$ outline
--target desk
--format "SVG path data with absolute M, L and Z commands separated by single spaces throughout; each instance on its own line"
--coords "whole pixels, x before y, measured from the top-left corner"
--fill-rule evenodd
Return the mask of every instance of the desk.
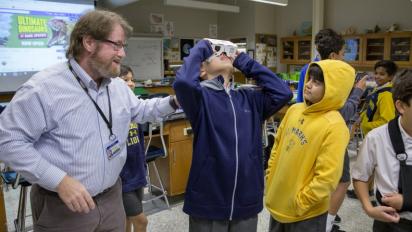
M 14 94 L 15 93 L 9 93 L 7 94 L 0 94 L 0 102 L 9 102 L 12 98 Z
M 174 89 L 170 85 L 168 86 L 160 86 L 144 87 L 138 87 L 140 88 L 144 88 L 145 90 L 151 94 L 160 93 L 168 93 L 170 95 L 175 95 Z
M 185 133 L 186 129 L 191 127 L 189 122 L 183 118 L 178 120 L 170 121 L 165 122 L 164 129 L 164 138 L 168 152 L 168 156 L 165 158 L 159 158 L 155 161 L 164 186 L 167 191 L 168 196 L 173 196 L 184 193 L 186 188 L 190 168 L 192 160 L 192 146 L 193 140 L 192 135 Z M 161 146 L 160 137 L 153 135 L 151 145 Z M 154 184 L 158 185 L 152 169 L 150 169 L 151 179 Z

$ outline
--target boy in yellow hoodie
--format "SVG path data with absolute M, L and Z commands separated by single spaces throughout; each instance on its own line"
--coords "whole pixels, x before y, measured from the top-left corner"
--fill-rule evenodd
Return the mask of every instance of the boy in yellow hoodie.
M 290 231 L 321 232 L 325 231 L 330 194 L 335 190 L 342 173 L 344 153 L 349 140 L 349 132 L 344 120 L 338 111 L 344 104 L 353 86 L 355 74 L 354 69 L 345 62 L 337 60 L 324 60 L 310 64 L 305 78 L 304 103 L 294 104 L 287 112 L 279 127 L 268 165 L 266 176 L 267 183 L 265 193 L 266 193 L 265 204 L 271 215 L 270 232 Z
M 361 128 L 365 136 L 370 131 L 375 128 L 379 127 L 387 123 L 395 117 L 395 107 L 393 102 L 391 88 L 392 90 L 392 80 L 395 75 L 397 71 L 397 65 L 393 61 L 387 60 L 381 60 L 376 63 L 374 67 L 375 73 L 375 80 L 377 87 L 373 91 L 367 98 L 367 109 L 361 113 Z

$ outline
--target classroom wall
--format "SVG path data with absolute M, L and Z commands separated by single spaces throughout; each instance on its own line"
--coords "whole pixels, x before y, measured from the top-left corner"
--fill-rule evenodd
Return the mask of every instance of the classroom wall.
M 254 49 L 255 19 L 255 4 L 252 2 L 244 0 L 240 0 L 237 5 L 241 6 L 240 7 L 240 13 L 218 12 L 218 22 L 219 38 L 223 39 L 238 38 L 247 38 L 248 48 Z M 222 0 L 221 3 L 226 4 L 233 4 L 233 0 Z
M 271 5 L 259 3 L 253 3 L 255 6 L 255 31 L 256 33 L 269 34 L 276 34 L 277 32 L 277 9 L 280 7 L 278 6 Z
M 325 26 L 332 28 L 340 32 L 350 26 L 356 26 L 358 33 L 364 33 L 367 28 L 373 29 L 377 23 L 383 30 L 394 23 L 398 23 L 402 30 L 412 30 L 412 4 L 411 0 L 332 0 L 325 0 Z
M 298 31 L 304 21 L 312 21 L 312 0 L 289 0 L 288 6 L 284 7 L 252 2 L 245 0 L 218 0 L 214 1 L 226 4 L 236 4 L 240 6 L 240 14 L 192 9 L 188 8 L 164 6 L 162 0 L 140 0 L 140 1 L 115 9 L 129 20 L 134 27 L 136 32 L 143 33 L 150 33 L 149 16 L 150 12 L 165 14 L 165 20 L 175 22 L 175 37 L 194 37 L 199 38 L 208 37 L 209 24 L 218 24 L 218 37 L 224 39 L 243 37 L 247 37 L 249 48 L 254 49 L 255 33 L 276 34 L 279 38 L 293 35 L 294 31 Z M 325 26 L 340 32 L 350 26 L 356 26 L 358 33 L 364 33 L 365 29 L 372 28 L 377 24 L 384 29 L 394 23 L 398 23 L 403 30 L 412 29 L 412 2 L 407 0 L 325 0 Z M 278 71 L 286 71 L 286 65 L 279 65 Z
M 282 37 L 289 36 L 293 35 L 293 32 L 298 30 L 302 24 L 302 22 L 308 21 L 312 21 L 312 0 L 289 0 L 288 5 L 285 7 L 280 6 L 276 6 L 275 12 L 276 16 L 275 21 L 276 19 L 276 26 L 277 30 L 276 31 L 279 38 Z
M 341 32 L 350 26 L 356 26 L 358 33 L 364 33 L 366 28 L 373 28 L 377 24 L 384 29 L 394 23 L 398 23 L 402 30 L 412 30 L 412 4 L 411 0 L 325 0 L 325 19 L 324 26 L 335 30 Z M 293 34 L 293 31 L 298 29 L 303 21 L 312 21 L 312 0 L 289 0 L 288 6 L 284 7 L 276 7 L 276 23 L 277 33 L 279 37 L 289 36 Z M 259 13 L 256 15 L 264 15 Z M 266 26 L 262 24 L 263 28 Z
M 110 9 L 124 16 L 133 27 L 135 33 L 143 34 L 150 34 L 150 13 L 159 13 L 164 15 L 164 20 L 174 22 L 174 27 L 175 37 L 184 38 L 199 38 L 208 37 L 209 31 L 209 24 L 217 24 L 218 14 L 216 11 L 204 10 L 199 10 L 191 8 L 178 7 L 174 6 L 166 6 L 163 4 L 163 0 L 138 0 L 140 1 L 113 9 Z M 219 27 L 218 32 L 219 34 Z
M 294 31 L 298 31 L 302 24 L 302 22 L 308 21 L 312 22 L 312 0 L 289 0 L 287 7 L 277 6 L 275 8 L 275 12 L 276 30 L 275 34 L 277 35 L 278 39 L 278 63 L 277 72 L 286 72 L 286 65 L 280 63 L 280 38 L 289 36 L 293 36 Z

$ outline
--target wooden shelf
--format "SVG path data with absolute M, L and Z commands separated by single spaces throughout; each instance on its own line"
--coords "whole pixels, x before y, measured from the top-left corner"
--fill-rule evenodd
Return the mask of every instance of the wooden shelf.
M 286 64 L 302 64 L 309 63 L 310 61 L 311 51 L 312 47 L 311 36 L 291 36 L 293 37 L 289 37 L 281 38 L 281 43 L 282 45 L 280 49 L 280 62 Z
M 387 32 L 383 33 L 361 34 L 342 36 L 352 47 L 346 48 L 345 55 L 349 59 L 347 62 L 356 67 L 367 68 L 373 67 L 376 62 L 381 59 L 394 60 L 397 65 L 402 68 L 412 66 L 412 32 Z M 303 59 L 311 56 L 301 53 L 308 47 L 303 40 L 307 39 L 307 44 L 310 41 L 311 37 L 305 37 L 294 36 L 281 38 L 282 44 L 283 45 L 280 50 L 281 63 L 288 64 L 297 65 L 309 63 L 310 59 Z M 395 51 L 401 51 L 405 53 L 396 54 Z

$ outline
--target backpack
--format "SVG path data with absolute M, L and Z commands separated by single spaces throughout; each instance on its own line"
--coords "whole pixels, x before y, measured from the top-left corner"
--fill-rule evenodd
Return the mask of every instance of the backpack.
M 401 132 L 398 121 L 399 115 L 392 120 L 388 124 L 388 130 L 390 137 L 391 143 L 394 149 L 396 158 L 400 164 L 399 176 L 398 187 L 398 192 L 403 195 L 403 204 L 400 212 L 405 211 L 412 211 L 412 185 L 410 184 L 412 180 L 412 166 L 406 164 L 406 160 L 408 159 L 408 155 L 405 151 L 404 143 L 403 142 Z M 381 200 L 382 196 L 378 190 L 376 190 L 376 197 L 380 204 L 384 205 Z
M 391 87 L 385 87 L 383 88 L 378 90 L 374 92 L 368 97 L 366 102 L 367 102 L 368 105 L 366 114 L 368 118 L 368 122 L 371 122 L 373 119 L 375 112 L 376 114 L 377 109 L 377 105 L 379 94 L 383 92 L 389 91 L 389 92 L 391 91 Z

